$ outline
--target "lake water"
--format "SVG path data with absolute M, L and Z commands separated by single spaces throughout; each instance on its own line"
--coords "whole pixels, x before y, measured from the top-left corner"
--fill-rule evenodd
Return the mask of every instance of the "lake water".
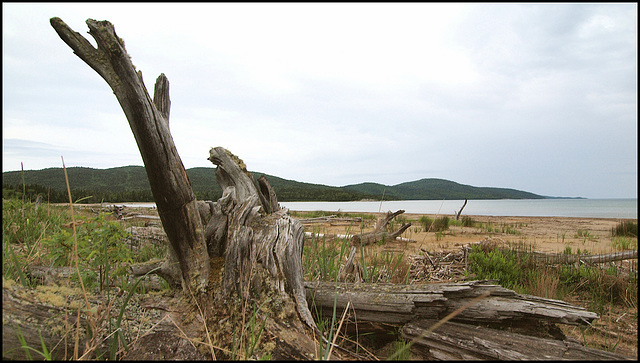
M 547 216 L 637 219 L 637 199 L 533 199 L 529 200 L 469 200 L 462 213 L 464 215 L 511 216 Z M 456 214 L 464 204 L 464 200 L 407 200 L 405 201 L 382 201 L 330 202 L 280 202 L 281 206 L 294 211 L 312 211 L 321 210 L 325 211 L 360 212 L 379 212 L 396 211 L 402 209 L 407 213 L 432 214 L 452 215 Z
M 463 211 L 462 215 L 515 216 L 546 216 L 637 219 L 637 199 L 534 199 L 530 200 L 469 200 Z M 396 211 L 402 209 L 407 213 L 452 215 L 456 214 L 464 204 L 464 200 L 407 200 L 405 201 L 368 201 L 336 202 L 279 202 L 282 207 L 295 211 L 315 211 L 319 210 L 334 212 L 379 212 Z M 114 203 L 118 205 L 141 207 L 155 207 L 155 203 Z

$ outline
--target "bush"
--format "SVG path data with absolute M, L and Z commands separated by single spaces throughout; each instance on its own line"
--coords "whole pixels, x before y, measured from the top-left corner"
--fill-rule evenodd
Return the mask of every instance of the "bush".
M 422 216 L 419 221 L 424 227 L 425 231 L 434 232 L 441 232 L 447 230 L 449 227 L 450 221 L 449 217 L 445 216 L 437 218 L 434 220 L 431 218 L 426 216 Z
M 638 230 L 637 222 L 629 221 L 622 221 L 614 228 L 612 228 L 612 236 L 632 236 L 637 237 L 637 228 Z
M 462 226 L 467 227 L 473 227 L 476 225 L 476 221 L 472 218 L 468 216 L 463 216 L 461 220 L 462 222 Z
M 528 258 L 526 255 L 522 258 L 512 251 L 497 249 L 485 252 L 478 246 L 474 246 L 468 257 L 470 265 L 470 271 L 475 274 L 477 279 L 481 279 L 498 280 L 499 284 L 506 288 L 522 292 L 526 276 L 523 271 L 523 265 L 526 265 Z

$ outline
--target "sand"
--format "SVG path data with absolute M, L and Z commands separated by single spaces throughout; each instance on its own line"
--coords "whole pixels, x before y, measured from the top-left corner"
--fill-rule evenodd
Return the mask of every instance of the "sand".
M 412 254 L 424 248 L 428 251 L 455 250 L 468 243 L 479 242 L 490 238 L 512 244 L 521 244 L 538 252 L 564 252 L 569 246 L 573 253 L 587 251 L 591 254 L 607 253 L 617 251 L 611 231 L 623 220 L 607 218 L 542 217 L 468 216 L 485 226 L 489 224 L 493 230 L 489 232 L 486 227 L 472 227 L 450 226 L 448 230 L 439 234 L 432 232 L 426 233 L 418 221 L 422 214 L 402 214 L 397 219 L 395 228 L 399 227 L 402 223 L 411 222 L 412 226 L 401 236 L 413 241 L 405 245 Z M 373 231 L 373 220 L 366 219 L 364 223 L 346 222 L 315 224 L 305 223 L 305 231 L 315 230 L 321 233 L 334 234 L 350 234 Z M 637 248 L 637 238 L 633 238 L 630 243 Z M 455 219 L 454 215 L 449 215 L 449 219 Z

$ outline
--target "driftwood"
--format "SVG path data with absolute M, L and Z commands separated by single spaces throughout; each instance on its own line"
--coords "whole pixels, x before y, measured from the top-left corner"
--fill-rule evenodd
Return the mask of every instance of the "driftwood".
M 215 178 L 224 192 L 218 201 L 197 201 L 169 130 L 169 82 L 163 73 L 156 80 L 153 101 L 148 94 L 140 72 L 135 69 L 121 39 L 110 22 L 87 19 L 86 24 L 99 47 L 95 48 L 83 36 L 71 29 L 59 18 L 51 18 L 50 23 L 60 37 L 81 59 L 101 76 L 112 89 L 128 120 L 142 157 L 160 218 L 170 246 L 166 260 L 135 267 L 135 275 L 153 271 L 166 279 L 174 287 L 180 286 L 187 296 L 193 295 L 208 315 L 216 314 L 216 307 L 227 306 L 238 297 L 245 302 L 259 302 L 267 296 L 272 303 L 271 316 L 288 315 L 288 326 L 283 330 L 275 320 L 266 324 L 275 330 L 267 332 L 279 340 L 296 336 L 294 340 L 307 342 L 298 346 L 298 352 L 286 352 L 287 356 L 304 356 L 314 344 L 312 338 L 306 335 L 300 321 L 317 330 L 306 302 L 301 262 L 304 233 L 302 224 L 289 216 L 288 211 L 280 207 L 275 193 L 264 176 L 257 180 L 249 173 L 241 159 L 222 147 L 211 148 L 208 159 L 216 166 Z M 293 306 L 293 315 L 278 310 L 289 309 Z
M 67 303 L 74 298 L 66 295 L 82 296 L 81 290 L 54 286 L 49 286 L 39 289 L 30 289 L 8 281 L 3 281 L 3 360 L 29 360 L 29 356 L 35 360 L 45 360 L 41 354 L 43 342 L 53 360 L 68 360 L 74 357 L 76 329 L 80 334 L 78 349 L 78 357 L 86 353 L 85 360 L 96 359 L 96 352 L 86 345 L 84 339 L 87 335 L 87 312 L 82 308 L 79 315 L 77 307 L 72 307 Z M 123 318 L 128 321 L 122 327 L 128 330 L 127 334 L 138 332 L 138 337 L 130 344 L 124 358 L 128 360 L 163 360 L 169 357 L 182 360 L 202 360 L 208 358 L 197 350 L 184 334 L 185 326 L 179 326 L 180 317 L 188 311 L 188 307 L 184 306 L 169 308 L 170 304 L 164 300 L 159 308 L 144 306 L 146 317 L 156 317 L 152 321 L 144 323 L 136 315 L 127 313 Z M 120 307 L 112 304 L 109 310 L 106 301 L 99 300 L 95 297 L 89 295 L 89 300 L 97 308 L 94 316 L 96 343 L 103 352 L 108 350 L 108 315 L 113 319 Z M 24 339 L 25 345 L 31 349 L 23 349 L 20 339 Z
M 361 235 L 345 234 L 329 234 L 309 232 L 307 232 L 309 231 L 305 232 L 305 237 L 311 238 L 315 237 L 320 238 L 329 238 L 327 239 L 338 238 L 348 239 L 350 240 L 355 236 L 359 236 Z M 396 235 L 395 240 L 401 242 L 416 242 L 416 240 L 411 239 L 397 236 Z
M 582 255 L 570 254 L 561 254 L 549 253 L 533 252 L 529 255 L 537 260 L 549 264 L 562 264 L 585 263 L 593 264 L 627 260 L 632 259 L 637 259 L 637 250 L 631 251 L 622 251 L 605 254 L 591 255 L 580 254 Z
M 428 331 L 439 322 L 435 320 L 416 320 L 404 325 L 401 330 L 401 337 L 414 342 L 412 349 L 421 353 L 424 359 L 433 360 L 632 360 L 614 353 L 590 348 L 572 340 L 549 339 L 478 326 L 453 322 L 446 322 L 433 331 Z
M 401 235 L 404 231 L 410 227 L 411 223 L 404 224 L 397 230 L 391 233 L 387 231 L 388 222 L 397 216 L 405 212 L 404 210 L 399 210 L 393 213 L 389 212 L 383 217 L 377 220 L 374 231 L 352 236 L 351 243 L 354 246 L 360 246 L 369 244 L 380 241 L 390 241 Z
M 125 48 L 123 40 L 118 37 L 112 24 L 107 21 L 96 21 L 89 18 L 86 23 L 90 30 L 89 34 L 94 38 L 98 46 L 94 48 L 92 44 L 81 35 L 70 28 L 59 18 L 50 18 L 50 23 L 60 37 L 73 51 L 80 58 L 103 78 L 113 91 L 127 118 L 141 154 L 159 215 L 171 246 L 167 263 L 164 267 L 166 272 L 179 276 L 183 290 L 197 293 L 206 291 L 210 266 L 195 197 L 184 167 L 169 130 L 169 84 L 164 73 L 157 78 L 153 101 L 148 94 L 142 78 L 142 73 L 136 70 Z
M 397 284 L 335 283 L 309 282 L 305 283 L 309 303 L 328 311 L 333 308 L 334 298 L 337 298 L 336 309 L 345 309 L 348 301 L 353 306 L 359 321 L 369 321 L 396 324 L 403 324 L 415 319 L 441 319 L 464 305 L 472 299 L 489 292 L 488 297 L 476 303 L 456 316 L 455 321 L 494 323 L 500 324 L 531 321 L 543 319 L 550 322 L 577 325 L 586 325 L 598 318 L 597 314 L 561 301 L 520 294 L 487 281 L 472 281 L 461 283 L 445 283 L 406 285 Z
M 310 218 L 299 219 L 300 222 L 304 224 L 325 223 L 329 223 L 331 226 L 342 225 L 348 226 L 354 223 L 358 223 L 362 222 L 362 217 L 338 217 L 334 215 L 329 215 L 331 216 L 326 216 Z
M 360 265 L 355 261 L 356 251 L 357 251 L 356 247 L 352 247 L 349 255 L 344 265 L 340 269 L 338 276 L 338 281 L 346 281 L 348 277 L 354 276 L 355 282 L 359 282 L 363 281 L 362 275 L 362 271 Z
M 59 327 L 74 327 L 77 320 L 77 315 L 72 313 L 65 315 L 66 310 L 62 305 L 50 301 L 46 303 L 38 300 L 35 291 L 30 291 L 19 286 L 5 286 L 3 281 L 3 318 L 2 335 L 3 359 L 24 360 L 28 359 L 27 352 L 32 358 L 40 360 L 45 358 L 37 353 L 23 349 L 19 339 L 23 338 L 27 346 L 41 351 L 41 338 L 46 344 L 53 360 L 69 359 L 73 356 L 74 342 L 72 334 L 66 337 L 60 333 L 54 333 L 51 327 L 55 327 L 59 331 L 65 331 Z M 81 326 L 86 325 L 84 320 L 81 316 Z
M 464 202 L 464 203 L 461 208 L 457 213 L 456 216 L 456 220 L 459 220 L 460 214 L 461 216 L 462 211 L 467 204 L 468 200 L 466 198 Z
M 331 315 L 335 305 L 336 311 L 341 312 L 348 308 L 352 319 L 360 324 L 372 323 L 402 326 L 400 331 L 402 337 L 413 342 L 412 352 L 424 359 L 444 360 L 475 359 L 525 360 L 550 359 L 628 359 L 619 355 L 586 347 L 575 341 L 566 338 L 554 324 L 589 325 L 599 315 L 561 301 L 519 294 L 487 281 L 473 281 L 464 283 L 444 283 L 415 285 L 348 283 L 305 283 L 309 304 L 313 304 L 325 314 Z

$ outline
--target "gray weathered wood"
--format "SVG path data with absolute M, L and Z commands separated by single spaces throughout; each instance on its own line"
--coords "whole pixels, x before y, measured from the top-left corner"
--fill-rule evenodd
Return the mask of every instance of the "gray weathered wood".
M 116 34 L 114 27 L 110 22 L 88 19 L 86 23 L 90 30 L 90 34 L 96 41 L 98 48 L 94 48 L 83 36 L 69 28 L 59 17 L 50 18 L 50 23 L 60 37 L 74 52 L 80 58 L 103 78 L 112 89 L 126 116 L 141 154 L 159 215 L 171 246 L 171 258 L 177 260 L 181 275 L 182 289 L 201 292 L 206 289 L 209 273 L 209 260 L 195 197 L 185 170 L 170 133 L 168 122 L 169 110 L 168 81 L 162 73 L 158 78 L 155 89 L 162 93 L 155 96 L 156 102 L 152 101 L 143 82 L 141 72 L 137 72 L 124 46 L 124 42 Z
M 374 231 L 352 236 L 351 243 L 354 246 L 360 246 L 369 244 L 380 241 L 390 241 L 401 235 L 404 231 L 410 227 L 412 223 L 407 223 L 403 225 L 397 230 L 391 233 L 387 231 L 388 222 L 397 216 L 405 212 L 404 210 L 399 210 L 393 213 L 389 212 L 383 217 L 377 220 Z
M 593 264 L 598 263 L 603 263 L 633 259 L 637 259 L 637 250 L 630 251 L 622 251 L 604 254 L 590 255 L 562 254 L 548 253 L 534 252 L 529 255 L 539 261 L 549 264 L 571 264 L 580 262 Z
M 472 325 L 453 322 L 446 322 L 431 332 L 428 330 L 439 322 L 435 320 L 417 320 L 405 324 L 401 329 L 401 337 L 414 342 L 412 351 L 419 351 L 426 360 L 631 360 L 629 358 L 613 353 L 586 347 L 573 340 L 561 340 L 538 337 Z
M 302 249 L 304 241 L 304 231 L 301 223 L 291 218 L 285 210 L 280 209 L 274 192 L 265 177 L 257 181 L 247 170 L 241 159 L 222 147 L 211 148 L 209 160 L 216 165 L 216 178 L 223 191 L 223 196 L 218 201 L 197 202 L 188 178 L 169 131 L 169 82 L 162 73 L 156 82 L 153 102 L 146 91 L 141 72 L 136 71 L 125 49 L 123 41 L 116 35 L 113 25 L 107 21 L 86 20 L 91 34 L 98 45 L 97 49 L 79 34 L 73 31 L 59 18 L 52 18 L 50 22 L 58 34 L 86 64 L 92 68 L 109 84 L 127 117 L 142 157 L 162 224 L 171 246 L 166 260 L 137 267 L 136 275 L 148 272 L 153 268 L 160 267 L 160 272 L 173 279 L 176 265 L 179 269 L 179 279 L 185 292 L 196 292 L 199 301 L 211 309 L 211 294 L 207 294 L 211 265 L 220 266 L 215 260 L 223 255 L 225 259 L 222 282 L 222 292 L 217 291 L 214 295 L 219 303 L 235 295 L 256 301 L 273 291 L 285 302 L 292 300 L 300 318 L 310 327 L 316 328 L 306 302 L 302 271 Z M 311 339 L 303 334 L 299 339 Z
M 454 319 L 461 322 L 510 323 L 517 321 L 544 320 L 554 323 L 561 323 L 575 325 L 586 325 L 598 317 L 598 315 L 562 301 L 518 294 L 513 291 L 487 281 L 472 281 L 470 282 L 405 285 L 397 284 L 386 284 L 306 282 L 307 296 L 310 305 L 314 304 L 330 315 L 336 298 L 336 308 L 340 311 L 350 302 L 357 315 L 358 320 L 397 324 L 403 324 L 417 318 L 434 319 L 441 319 L 480 295 L 489 292 L 489 296 L 461 312 Z
M 244 298 L 248 298 L 252 287 L 258 285 L 254 280 L 258 277 L 264 277 L 260 273 L 265 272 L 275 289 L 292 297 L 301 319 L 311 327 L 315 328 L 315 323 L 307 305 L 303 283 L 302 252 L 304 241 L 304 229 L 301 223 L 288 214 L 288 210 L 280 208 L 274 193 L 265 178 L 260 180 L 260 186 L 247 170 L 243 161 L 221 146 L 210 150 L 209 160 L 217 166 L 216 178 L 223 191 L 223 196 L 212 209 L 213 213 L 205 233 L 207 240 L 214 238 L 211 248 L 219 249 L 218 244 L 224 244 L 225 270 L 223 278 L 223 289 L 226 296 L 236 293 Z M 215 232 L 221 230 L 223 225 L 227 225 L 225 241 L 218 241 Z

